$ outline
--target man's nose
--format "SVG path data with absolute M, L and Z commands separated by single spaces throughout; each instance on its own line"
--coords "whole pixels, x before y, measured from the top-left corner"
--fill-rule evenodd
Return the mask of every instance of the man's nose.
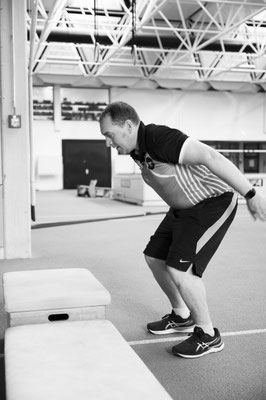
M 112 140 L 110 138 L 106 138 L 106 145 L 107 147 L 111 147 L 112 145 Z

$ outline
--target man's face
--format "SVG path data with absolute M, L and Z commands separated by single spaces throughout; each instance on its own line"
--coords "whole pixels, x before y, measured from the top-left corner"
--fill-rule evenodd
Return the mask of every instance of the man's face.
M 123 126 L 118 125 L 113 123 L 109 115 L 107 115 L 102 121 L 100 125 L 101 133 L 105 136 L 106 140 L 106 144 L 109 148 L 111 146 L 117 150 L 118 154 L 129 154 L 135 147 L 134 139 L 132 134 L 133 128 L 133 123 L 129 120 L 126 121 Z

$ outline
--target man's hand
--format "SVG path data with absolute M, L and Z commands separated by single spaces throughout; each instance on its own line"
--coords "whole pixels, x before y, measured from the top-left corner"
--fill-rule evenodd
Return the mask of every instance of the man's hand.
M 255 220 L 258 219 L 262 221 L 266 221 L 266 197 L 257 192 L 255 196 L 251 199 L 247 200 L 247 206 L 250 213 Z

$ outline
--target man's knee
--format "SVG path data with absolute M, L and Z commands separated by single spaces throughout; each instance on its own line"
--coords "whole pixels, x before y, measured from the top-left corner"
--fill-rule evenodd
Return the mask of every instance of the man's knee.
M 172 278 L 176 284 L 178 286 L 182 286 L 186 285 L 186 283 L 192 279 L 194 279 L 195 276 L 192 271 L 192 265 L 185 271 L 179 270 L 170 266 L 167 265 L 166 268 Z

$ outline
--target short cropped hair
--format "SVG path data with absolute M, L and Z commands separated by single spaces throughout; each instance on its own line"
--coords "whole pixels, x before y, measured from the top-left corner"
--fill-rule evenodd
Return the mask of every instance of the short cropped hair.
M 106 107 L 100 116 L 99 120 L 100 124 L 104 118 L 108 115 L 109 115 L 113 123 L 122 126 L 124 125 L 126 120 L 131 120 L 134 125 L 139 125 L 137 124 L 141 121 L 137 113 L 133 107 L 126 103 L 122 102 L 113 102 Z

